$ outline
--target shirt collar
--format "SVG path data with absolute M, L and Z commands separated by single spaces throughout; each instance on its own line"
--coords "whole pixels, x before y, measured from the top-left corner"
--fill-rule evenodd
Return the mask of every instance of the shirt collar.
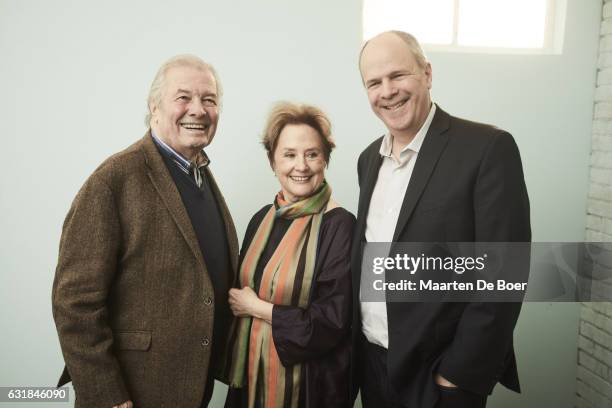
M 151 135 L 154 141 L 165 155 L 174 161 L 181 170 L 188 174 L 190 174 L 195 165 L 198 169 L 202 169 L 210 164 L 210 160 L 204 150 L 201 150 L 200 154 L 196 158 L 196 162 L 194 163 L 187 160 L 184 156 L 177 152 L 162 140 L 151 129 Z
M 403 148 L 399 155 L 401 155 L 409 150 L 418 153 L 422 145 L 432 122 L 436 109 L 436 105 L 432 102 L 430 110 L 425 121 L 411 142 Z M 384 136 L 379 152 L 381 156 L 391 157 L 392 153 L 393 138 L 390 132 L 387 132 Z

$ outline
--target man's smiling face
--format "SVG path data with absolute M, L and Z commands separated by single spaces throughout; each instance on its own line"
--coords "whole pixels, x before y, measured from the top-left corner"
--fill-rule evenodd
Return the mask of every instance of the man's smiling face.
M 432 81 L 431 66 L 427 63 L 425 67 L 420 67 L 409 48 L 400 37 L 392 33 L 384 33 L 372 39 L 364 48 L 360 63 L 363 82 L 366 88 L 371 107 L 374 112 L 384 123 L 392 135 L 400 139 L 411 140 L 416 134 L 425 121 L 429 112 L 431 103 L 429 92 Z
M 156 135 L 176 151 L 191 161 L 202 148 L 208 145 L 214 137 L 219 116 L 217 86 L 214 76 L 209 70 L 187 66 L 177 66 L 169 69 L 166 73 L 162 88 L 159 102 L 150 107 L 152 118 L 152 128 Z

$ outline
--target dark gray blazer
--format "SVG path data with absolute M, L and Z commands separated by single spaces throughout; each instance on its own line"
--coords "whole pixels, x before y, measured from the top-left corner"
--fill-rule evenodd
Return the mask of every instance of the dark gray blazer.
M 531 238 L 529 203 L 519 152 L 514 140 L 509 133 L 494 127 L 453 117 L 438 107 L 421 149 L 406 192 L 393 238 L 394 242 L 528 242 Z M 438 397 L 432 376 L 438 372 L 461 388 L 483 395 L 489 394 L 498 381 L 514 391 L 520 391 L 512 340 L 513 332 L 520 310 L 521 303 L 387 303 L 389 336 L 388 371 L 390 381 L 407 406 L 426 408 L 434 406 Z M 354 291 L 353 337 L 357 345 L 361 330 L 359 298 L 361 251 L 370 201 L 382 161 L 379 150 L 383 138 L 379 138 L 363 151 L 358 162 L 360 192 L 352 260 Z M 353 362 L 353 385 L 355 393 L 360 381 L 359 363 L 356 358 Z

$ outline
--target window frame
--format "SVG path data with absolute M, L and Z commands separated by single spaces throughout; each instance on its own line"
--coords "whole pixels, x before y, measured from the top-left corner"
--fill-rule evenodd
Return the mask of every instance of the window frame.
M 546 10 L 543 47 L 533 48 L 510 47 L 496 46 L 469 46 L 458 44 L 459 8 L 461 0 L 453 0 L 454 12 L 452 42 L 448 44 L 421 42 L 424 51 L 439 52 L 468 53 L 507 54 L 557 55 L 562 54 L 563 49 L 565 26 L 565 22 L 567 14 L 567 0 L 546 0 Z M 365 2 L 368 0 L 362 0 L 362 42 L 370 39 L 365 37 Z

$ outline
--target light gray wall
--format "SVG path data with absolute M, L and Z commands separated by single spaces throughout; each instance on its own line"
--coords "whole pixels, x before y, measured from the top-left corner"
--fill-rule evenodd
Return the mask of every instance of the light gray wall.
M 278 187 L 257 140 L 272 101 L 286 99 L 318 104 L 331 115 L 338 148 L 333 154 L 328 176 L 337 200 L 353 212 L 357 202 L 356 159 L 360 151 L 384 129 L 369 110 L 355 63 L 361 39 L 359 1 L 242 1 L 220 2 L 186 1 L 165 2 L 0 0 L 0 134 L 4 145 L 0 176 L 0 316 L 2 324 L 0 386 L 54 384 L 63 364 L 50 311 L 50 294 L 62 221 L 73 198 L 83 181 L 104 158 L 134 142 L 144 133 L 145 94 L 159 64 L 170 55 L 186 52 L 196 53 L 217 66 L 226 92 L 219 130 L 211 148 L 212 166 L 234 215 L 241 236 L 252 213 L 271 200 Z M 456 115 L 495 124 L 512 131 L 521 149 L 531 201 L 535 241 L 574 241 L 583 239 L 589 149 L 601 0 L 569 0 L 565 54 L 557 56 L 484 55 L 431 53 L 434 70 L 434 98 L 444 109 Z M 569 407 L 574 390 L 578 307 L 574 305 L 525 305 L 516 336 L 524 394 L 520 398 L 499 389 L 491 407 Z M 215 401 L 222 401 L 219 386 Z

